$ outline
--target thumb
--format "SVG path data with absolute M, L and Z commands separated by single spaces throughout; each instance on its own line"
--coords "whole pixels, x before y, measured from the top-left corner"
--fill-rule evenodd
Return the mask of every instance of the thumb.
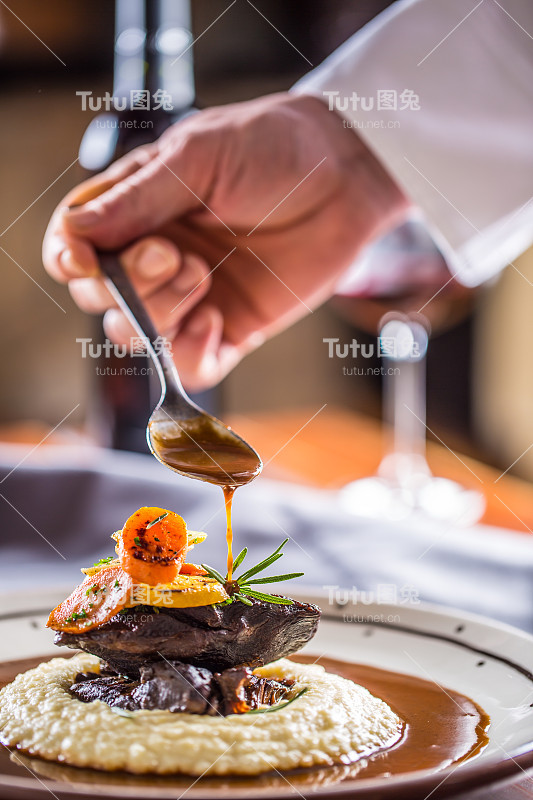
M 164 149 L 157 148 L 149 162 L 109 187 L 104 173 L 99 177 L 106 190 L 83 205 L 63 209 L 63 223 L 68 231 L 89 240 L 98 247 L 113 249 L 120 248 L 132 241 L 159 228 L 173 218 L 203 207 L 202 194 L 206 192 L 211 180 L 205 163 L 211 161 L 208 153 L 199 153 L 197 147 L 193 158 L 191 152 L 191 136 L 175 137 Z M 111 169 L 116 173 L 118 161 Z M 202 136 L 202 141 L 206 146 L 206 139 Z

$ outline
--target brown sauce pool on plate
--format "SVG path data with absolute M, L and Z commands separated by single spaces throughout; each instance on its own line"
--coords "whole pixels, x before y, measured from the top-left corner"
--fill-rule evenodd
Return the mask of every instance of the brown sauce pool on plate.
M 408 772 L 423 769 L 437 770 L 480 753 L 488 742 L 489 717 L 473 700 L 459 693 L 413 676 L 405 675 L 362 664 L 352 664 L 324 657 L 317 661 L 328 670 L 351 680 L 365 687 L 374 695 L 385 701 L 406 724 L 404 735 L 400 743 L 370 759 L 367 765 L 357 774 L 360 779 Z M 314 658 L 295 655 L 293 660 L 311 664 Z
M 287 774 L 293 786 L 312 789 L 366 778 L 383 778 L 424 769 L 436 772 L 452 764 L 466 760 L 480 753 L 488 742 L 489 717 L 474 701 L 459 693 L 413 676 L 405 675 L 362 664 L 353 664 L 324 657 L 317 661 L 311 656 L 295 655 L 294 661 L 322 664 L 327 670 L 359 683 L 384 700 L 407 724 L 401 741 L 390 749 L 352 764 L 340 764 L 329 767 L 294 770 Z M 145 775 L 137 776 L 125 773 L 110 773 L 67 766 L 15 753 L 12 759 L 9 750 L 0 746 L 0 788 L 3 776 L 29 777 L 28 767 L 57 786 L 66 783 L 97 785 L 99 793 L 109 787 L 115 793 L 119 786 L 157 789 L 161 797 L 171 797 L 173 792 L 186 790 L 197 779 L 181 775 L 164 777 Z M 273 790 L 287 788 L 287 781 L 281 774 L 268 773 L 257 777 L 222 777 L 202 778 L 197 784 L 214 797 L 244 796 L 247 789 L 256 797 L 270 797 Z M 43 659 L 29 659 L 0 664 L 0 687 L 11 681 L 18 673 L 38 665 Z

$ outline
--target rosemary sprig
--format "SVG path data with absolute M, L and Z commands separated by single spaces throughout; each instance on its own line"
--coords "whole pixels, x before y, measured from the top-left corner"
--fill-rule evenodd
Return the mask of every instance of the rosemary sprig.
M 161 515 L 147 524 L 145 530 L 149 529 L 156 524 L 161 521 L 166 517 L 168 516 L 168 512 L 169 511 L 165 512 Z
M 246 556 L 248 551 L 246 547 L 238 554 L 233 563 L 233 569 L 236 570 L 241 564 Z
M 231 596 L 231 601 L 235 600 L 239 600 L 245 604 L 245 605 L 252 606 L 253 604 L 246 596 L 239 592 L 234 592 Z
M 289 598 L 281 597 L 252 589 L 253 585 L 280 582 L 300 577 L 305 573 L 291 573 L 259 578 L 254 577 L 259 573 L 273 564 L 283 555 L 282 549 L 287 542 L 287 537 L 272 554 L 237 577 L 228 580 L 228 574 L 224 577 L 219 571 L 205 564 L 201 565 L 210 577 L 223 585 L 230 598 L 223 603 L 230 603 L 238 600 L 247 605 L 252 605 L 250 598 L 282 605 L 291 605 L 293 601 Z M 248 551 L 245 547 L 237 556 L 233 564 L 234 571 L 243 563 Z
M 209 576 L 213 578 L 223 585 L 225 585 L 226 581 L 219 571 L 215 569 L 202 564 L 202 568 L 207 572 L 208 572 Z
M 249 714 L 271 713 L 285 708 L 299 698 L 308 691 L 309 687 L 304 687 L 293 697 L 283 703 L 272 706 L 265 708 L 253 709 L 245 713 Z
M 249 587 L 241 587 L 241 593 L 245 593 L 246 597 L 250 597 L 266 602 L 270 602 L 275 604 L 284 605 L 291 605 L 293 601 L 288 598 L 278 596 L 254 591 Z

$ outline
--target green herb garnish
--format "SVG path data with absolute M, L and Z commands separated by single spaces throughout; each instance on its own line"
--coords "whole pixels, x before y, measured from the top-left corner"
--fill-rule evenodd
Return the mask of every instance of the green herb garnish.
M 102 558 L 95 562 L 93 566 L 99 566 L 103 564 L 106 564 L 112 561 L 116 557 L 112 556 Z
M 114 585 L 115 588 L 119 588 L 120 587 L 120 583 L 119 583 L 118 579 L 116 579 Z
M 296 695 L 283 703 L 272 706 L 265 708 L 253 709 L 247 712 L 247 714 L 270 713 L 280 710 L 288 706 L 308 691 L 309 687 L 305 687 L 296 694 Z
M 84 619 L 87 617 L 87 613 L 85 609 L 83 609 L 79 612 L 73 612 L 71 616 L 66 619 L 66 622 L 74 622 L 80 619 Z
M 134 539 L 134 543 L 139 546 L 141 544 L 140 539 L 137 535 Z
M 166 512 L 161 515 L 146 525 L 146 530 L 150 529 L 153 526 L 168 516 L 168 512 Z
M 251 585 L 272 583 L 289 580 L 295 578 L 300 577 L 305 573 L 291 573 L 259 578 L 253 577 L 277 561 L 283 554 L 282 549 L 287 542 L 288 537 L 272 554 L 237 577 L 228 580 L 228 574 L 224 577 L 215 569 L 204 564 L 201 565 L 208 575 L 223 585 L 230 598 L 224 604 L 230 603 L 238 600 L 247 605 L 252 605 L 250 598 L 282 605 L 290 605 L 294 602 L 290 598 L 281 597 L 254 590 Z M 233 569 L 237 569 L 243 562 L 247 554 L 247 547 L 238 554 L 233 564 Z

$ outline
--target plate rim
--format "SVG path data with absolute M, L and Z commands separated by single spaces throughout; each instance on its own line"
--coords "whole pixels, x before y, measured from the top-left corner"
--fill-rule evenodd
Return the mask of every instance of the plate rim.
M 444 795 L 460 790 L 478 789 L 510 782 L 522 770 L 526 776 L 533 770 L 533 732 L 531 740 L 514 748 L 502 758 L 490 758 L 479 764 L 476 759 L 469 763 L 455 764 L 438 771 L 420 770 L 395 776 L 392 784 L 387 779 L 363 778 L 331 786 L 317 787 L 311 790 L 312 796 L 319 798 L 350 796 L 371 797 L 374 790 L 381 797 L 391 797 L 400 791 L 434 789 L 446 783 Z M 394 614 L 403 611 L 416 618 L 444 617 L 456 622 L 469 622 L 502 632 L 524 641 L 533 647 L 533 635 L 514 626 L 474 612 L 465 611 L 446 605 L 421 601 L 415 605 L 375 603 L 364 604 L 364 613 Z M 466 641 L 395 622 L 381 622 L 370 619 L 365 621 L 355 620 L 348 624 L 394 630 L 435 639 L 479 653 L 512 667 L 533 683 L 533 657 L 531 667 L 524 666 L 496 653 L 482 649 Z M 0 621 L 49 613 L 49 605 L 45 605 L 47 596 L 63 591 L 63 586 L 51 586 L 29 592 L 0 593 L 0 607 L 3 599 L 9 598 L 10 611 L 0 611 Z M 333 622 L 343 623 L 342 614 L 350 607 L 362 607 L 355 603 L 328 603 L 328 593 L 319 586 L 301 586 L 292 595 L 296 598 L 321 605 L 323 619 Z M 87 798 L 89 789 L 46 779 L 46 783 L 32 775 L 32 779 L 18 776 L 2 776 L 0 787 L 17 790 L 35 790 L 35 778 L 49 791 L 47 783 L 62 796 L 74 795 Z M 106 786 L 104 791 L 111 797 L 127 799 L 141 797 L 142 789 L 125 794 L 122 788 L 115 793 L 112 786 Z M 40 599 L 39 607 L 16 609 L 16 599 L 30 600 L 32 595 Z M 275 796 L 281 800 L 294 800 L 294 789 L 275 789 Z M 204 796 L 212 800 L 215 795 L 211 793 L 199 794 L 192 789 L 191 800 L 199 800 Z M 302 787 L 301 795 L 306 796 L 306 787 Z M 229 797 L 227 791 L 220 798 Z

